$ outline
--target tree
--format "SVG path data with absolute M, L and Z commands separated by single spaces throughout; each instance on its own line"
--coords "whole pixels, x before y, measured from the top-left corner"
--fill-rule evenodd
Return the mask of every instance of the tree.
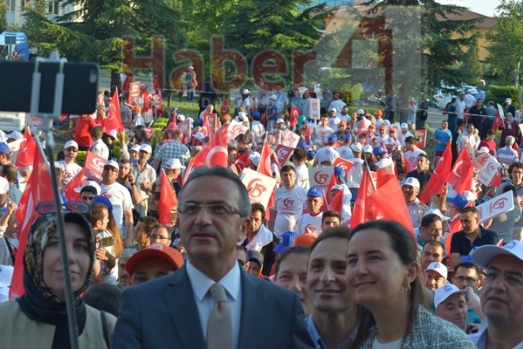
M 497 8 L 499 12 L 497 19 L 498 21 L 496 31 L 492 31 L 487 34 L 487 39 L 489 42 L 489 55 L 487 62 L 492 70 L 494 77 L 498 78 L 502 84 L 514 83 L 515 72 L 517 71 L 523 56 L 523 9 L 520 1 L 510 0 L 502 0 L 500 5 Z M 520 79 L 523 73 L 520 71 L 516 78 Z
M 150 54 L 151 48 L 151 36 L 163 36 L 165 40 L 165 58 L 171 57 L 173 52 L 183 46 L 186 40 L 183 32 L 188 25 L 182 22 L 179 14 L 167 1 L 139 0 L 114 0 L 110 1 L 98 0 L 66 0 L 63 6 L 75 6 L 76 10 L 56 18 L 55 22 L 48 20 L 44 15 L 30 8 L 26 13 L 26 24 L 24 28 L 31 41 L 32 46 L 40 48 L 43 55 L 55 50 L 72 61 L 97 61 L 102 68 L 111 70 L 111 87 L 117 86 L 119 79 L 118 74 L 124 69 L 122 50 L 124 46 L 124 37 L 133 37 L 136 55 Z M 165 59 L 165 72 L 170 71 L 174 63 L 171 59 Z
M 467 52 L 467 60 L 463 63 L 462 68 L 463 69 L 470 72 L 472 76 L 467 82 L 474 85 L 479 85 L 481 82 L 481 78 L 483 75 L 483 68 L 480 62 L 479 57 L 479 47 L 477 43 L 471 46 L 470 46 Z
M 7 2 L 3 1 L 0 1 L 0 32 L 2 32 L 6 30 L 7 28 L 7 20 L 6 15 L 8 8 Z

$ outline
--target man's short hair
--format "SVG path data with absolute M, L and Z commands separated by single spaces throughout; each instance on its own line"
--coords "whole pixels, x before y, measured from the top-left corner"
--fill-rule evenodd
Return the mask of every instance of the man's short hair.
M 453 276 L 454 274 L 455 276 L 460 268 L 467 269 L 474 269 L 478 278 L 482 277 L 481 276 L 481 272 L 477 265 L 474 264 L 469 262 L 462 262 L 460 263 L 454 267 L 454 269 Z
M 513 170 L 515 168 L 522 169 L 523 171 L 523 163 L 518 161 L 519 162 L 513 162 L 513 163 L 509 165 L 508 170 L 509 175 Z
M 318 244 L 323 241 L 332 238 L 346 239 L 348 243 L 350 240 L 350 234 L 351 230 L 347 227 L 341 226 L 338 227 L 330 228 L 322 232 L 310 247 L 310 249 L 311 253 L 312 253 Z
M 2 169 L 2 173 L 4 177 L 8 180 L 9 183 L 16 183 L 16 182 L 18 178 L 18 173 L 16 167 L 15 167 L 11 165 L 3 165 Z
M 416 156 L 418 157 L 422 157 L 426 159 L 428 162 L 429 160 L 428 154 L 427 156 L 425 153 L 421 153 Z
M 144 228 L 147 235 L 148 236 L 150 236 L 152 229 L 157 223 L 158 225 L 158 221 L 156 218 L 148 216 L 143 216 L 138 219 L 138 222 L 140 222 L 144 223 Z
M 130 159 L 124 158 L 123 158 L 119 160 L 119 164 L 131 164 L 131 163 Z
M 414 144 L 418 143 L 417 142 L 416 138 L 413 136 L 409 136 L 405 139 L 405 143 Z
M 441 217 L 436 214 L 430 214 L 423 216 L 423 217 L 421 221 L 421 227 L 427 228 L 428 227 L 434 222 L 437 221 L 442 221 Z
M 260 203 L 258 202 L 251 204 L 251 212 L 255 212 L 257 211 L 261 212 L 262 218 L 262 220 L 265 216 L 266 211 L 264 206 Z
M 166 226 L 166 225 L 159 223 L 158 223 L 156 224 L 151 228 L 151 233 L 152 231 L 153 230 L 158 229 L 162 229 L 162 228 L 166 230 L 170 236 L 170 232 L 169 227 Z
M 281 168 L 280 173 L 292 171 L 295 173 L 296 173 L 296 170 L 294 166 L 288 165 L 286 165 Z
M 305 160 L 306 158 L 306 153 L 305 149 L 301 148 L 296 148 L 293 153 L 293 157 L 295 160 L 300 162 Z
M 474 213 L 477 217 L 479 213 L 476 207 L 472 206 L 466 206 L 468 207 L 464 207 L 460 212 L 460 214 L 470 213 Z
M 493 129 L 489 129 L 486 131 L 486 135 L 488 136 L 495 135 L 495 131 L 491 130 Z
M 311 251 L 312 250 L 308 247 L 304 246 L 293 246 L 291 247 L 286 249 L 281 253 L 279 257 L 276 261 L 275 268 L 275 275 L 277 276 L 279 269 L 281 263 L 291 255 L 309 255 Z
M 239 177 L 231 171 L 227 169 L 220 166 L 206 167 L 201 166 L 194 170 L 190 175 L 187 181 L 182 188 L 180 192 L 178 197 L 181 198 L 183 197 L 183 192 L 190 182 L 199 178 L 206 177 L 217 177 L 226 179 L 233 182 L 237 187 L 240 199 L 238 203 L 238 213 L 241 217 L 246 218 L 250 216 L 251 210 L 251 205 L 249 195 L 245 186 Z M 182 204 L 181 199 L 178 204 Z
M 337 217 L 341 224 L 342 221 L 341 216 L 338 211 L 330 210 L 328 211 L 324 211 L 322 217 L 321 223 L 323 224 L 325 219 L 329 217 Z
M 95 196 L 99 194 L 98 193 L 97 189 L 93 186 L 87 185 L 89 186 L 86 186 L 82 187 L 80 193 L 82 193 L 86 192 L 94 194 Z
M 444 251 L 445 251 L 445 247 L 440 241 L 431 239 L 431 240 L 426 241 L 423 246 L 423 250 L 425 247 L 426 246 L 439 247 Z
M 103 128 L 100 126 L 96 126 L 91 129 L 91 134 L 94 139 L 98 139 L 102 137 L 103 135 Z

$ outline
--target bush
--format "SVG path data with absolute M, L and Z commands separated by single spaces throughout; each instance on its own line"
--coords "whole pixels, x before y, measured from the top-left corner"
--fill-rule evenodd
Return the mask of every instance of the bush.
M 517 108 L 519 108 L 518 99 L 518 89 L 513 85 L 490 85 L 486 93 L 486 98 L 487 102 L 491 100 L 502 105 L 504 105 L 505 100 L 507 97 L 512 99 L 513 105 Z

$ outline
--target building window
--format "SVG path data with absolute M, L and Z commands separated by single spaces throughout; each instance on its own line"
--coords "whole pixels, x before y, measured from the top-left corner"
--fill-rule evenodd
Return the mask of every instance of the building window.
M 53 14 L 58 15 L 59 13 L 60 6 L 59 3 L 61 1 L 49 1 L 48 8 L 48 12 L 49 14 Z
M 8 11 L 15 11 L 16 1 L 17 0 L 7 0 Z
M 21 8 L 31 8 L 31 0 L 21 0 Z

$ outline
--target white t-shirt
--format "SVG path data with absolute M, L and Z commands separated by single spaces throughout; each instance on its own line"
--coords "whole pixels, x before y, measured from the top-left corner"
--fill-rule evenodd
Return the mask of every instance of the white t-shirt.
M 299 218 L 293 231 L 301 235 L 307 232 L 317 237 L 319 236 L 322 231 L 321 223 L 323 215 L 323 212 L 320 212 L 320 214 L 313 216 L 309 213 L 304 214 Z
M 334 132 L 328 125 L 324 127 L 318 124 L 315 129 L 314 134 L 314 139 L 317 141 L 321 141 L 321 143 L 326 144 L 329 136 Z
M 363 172 L 363 168 L 364 160 L 359 158 L 352 158 L 347 160 L 351 161 L 354 165 L 351 169 L 347 175 L 347 186 L 350 188 L 359 188 L 362 178 Z
M 340 121 L 341 121 L 339 117 L 335 116 L 337 117 L 329 117 L 328 121 L 328 125 L 335 133 L 338 129 L 338 125 Z
M 297 177 L 296 181 L 296 185 L 297 185 L 303 188 L 308 189 L 310 188 L 309 177 L 308 167 L 304 164 L 303 165 L 299 165 L 295 167 Z
M 109 150 L 107 146 L 101 139 L 94 141 L 90 149 L 90 151 L 102 157 L 107 160 L 109 159 Z
M 421 154 L 426 154 L 423 150 L 419 149 L 413 151 L 408 150 L 410 151 L 405 152 L 406 171 L 407 173 L 412 171 L 416 169 L 417 163 L 417 157 Z
M 101 196 L 107 197 L 113 206 L 113 210 L 112 211 L 117 225 L 121 232 L 124 239 L 128 235 L 125 229 L 124 218 L 124 211 L 133 209 L 134 207 L 132 201 L 131 195 L 128 189 L 119 183 L 116 182 L 110 185 L 101 184 Z
M 82 170 L 82 167 L 75 163 L 66 163 L 62 160 L 61 160 L 57 162 L 58 167 L 60 167 L 63 171 L 63 175 L 64 179 L 63 180 L 64 186 L 68 184 L 71 179 L 75 177 L 76 174 Z
M 395 168 L 394 163 L 391 159 L 387 157 L 380 160 L 376 163 L 376 166 L 380 168 L 387 170 L 387 172 L 394 174 L 395 172 Z
M 296 185 L 294 188 L 290 189 L 283 187 L 276 189 L 275 194 L 275 205 L 277 212 L 277 214 L 274 226 L 274 234 L 279 238 L 281 238 L 282 234 L 288 231 L 292 231 L 295 225 L 297 218 L 301 216 L 305 207 L 307 190 L 306 189 Z
M 318 150 L 314 158 L 315 161 L 319 164 L 320 164 L 325 161 L 330 161 L 332 164 L 340 155 L 333 147 L 329 146 L 324 146 Z

